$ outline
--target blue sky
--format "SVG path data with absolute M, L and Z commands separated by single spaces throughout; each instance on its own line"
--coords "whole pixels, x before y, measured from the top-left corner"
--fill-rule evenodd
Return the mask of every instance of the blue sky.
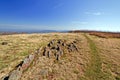
M 120 4 L 120 0 L 0 0 L 0 29 L 6 30 L 9 29 L 26 29 L 49 30 L 81 30 L 79 29 L 86 30 L 93 30 L 112 31 L 120 31 Z

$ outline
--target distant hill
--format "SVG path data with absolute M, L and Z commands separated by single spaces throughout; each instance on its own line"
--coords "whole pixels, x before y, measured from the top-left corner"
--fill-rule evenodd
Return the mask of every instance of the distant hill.
M 29 33 L 27 34 L 36 33 L 46 33 L 59 32 L 63 32 L 61 33 L 65 32 L 69 32 L 68 31 L 58 30 L 22 30 L 16 29 L 12 30 L 14 29 L 10 29 L 8 30 L 0 30 L 0 34 L 3 35 L 14 34 L 18 34 Z
M 97 36 L 103 38 L 120 38 L 120 32 L 108 32 L 98 31 L 94 31 L 82 30 L 84 31 L 80 30 L 77 30 L 73 31 L 69 31 L 69 33 L 82 33 L 80 32 L 85 33 L 89 33 L 91 35 Z
M 119 33 L 120 35 L 120 32 L 114 32 L 106 31 L 102 31 L 90 30 L 72 30 L 67 32 L 72 33 L 81 33 L 79 32 L 88 33 L 94 32 L 101 33 Z

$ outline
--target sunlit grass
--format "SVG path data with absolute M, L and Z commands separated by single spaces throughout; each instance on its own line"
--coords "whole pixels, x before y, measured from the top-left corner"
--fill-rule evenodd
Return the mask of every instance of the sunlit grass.
M 108 77 L 112 75 L 110 73 L 106 73 L 102 72 L 102 61 L 100 56 L 99 53 L 98 49 L 95 44 L 88 36 L 84 35 L 87 39 L 89 44 L 89 46 L 91 50 L 91 60 L 87 70 L 86 71 L 86 76 L 88 76 L 88 79 L 91 80 L 109 80 L 110 78 L 111 77 Z

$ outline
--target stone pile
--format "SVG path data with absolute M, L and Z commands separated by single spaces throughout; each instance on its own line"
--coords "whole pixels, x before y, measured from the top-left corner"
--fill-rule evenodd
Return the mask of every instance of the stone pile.
M 53 40 L 49 43 L 48 44 L 44 49 L 43 56 L 45 56 L 49 58 L 54 56 L 56 59 L 57 60 L 59 60 L 61 58 L 59 57 L 63 55 L 63 49 L 62 49 L 64 46 L 64 42 L 61 40 Z
M 56 60 L 60 60 L 60 58 L 64 53 L 64 49 L 66 49 L 66 47 L 69 52 L 78 51 L 78 49 L 76 45 L 76 41 L 74 41 L 71 43 L 67 44 L 66 41 L 64 41 L 60 39 L 58 40 L 53 40 L 49 43 L 48 44 L 44 49 L 43 56 L 45 56 L 49 58 L 52 56 L 54 56 Z

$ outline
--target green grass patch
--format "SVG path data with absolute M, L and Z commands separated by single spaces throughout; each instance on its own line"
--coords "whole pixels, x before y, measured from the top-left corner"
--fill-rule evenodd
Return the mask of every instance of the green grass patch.
M 27 56 L 29 54 L 28 51 L 26 51 L 19 54 L 22 56 Z
M 0 63 L 0 70 L 4 68 L 8 67 L 8 64 L 6 64 Z

